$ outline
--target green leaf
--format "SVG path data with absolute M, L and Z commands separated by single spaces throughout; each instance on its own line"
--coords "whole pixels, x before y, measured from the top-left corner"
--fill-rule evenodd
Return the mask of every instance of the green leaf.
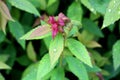
M 5 79 L 0 72 L 0 80 L 5 80 Z
M 50 36 L 43 39 L 43 40 L 47 48 L 49 48 L 51 40 L 52 40 L 52 37 Z
M 91 67 L 92 67 L 91 59 L 88 52 L 85 47 L 82 43 L 74 39 L 68 39 L 67 42 L 68 40 L 68 44 L 67 44 L 69 49 L 73 54 L 74 55 L 80 60 Z
M 85 20 L 84 18 L 82 24 L 83 22 L 83 28 L 89 32 L 97 36 L 102 37 L 104 36 L 102 32 L 99 28 L 94 22 L 90 20 L 85 18 Z
M 5 32 L 6 28 L 6 25 L 8 20 L 3 16 L 0 14 L 0 26 L 1 24 L 0 28 L 6 35 L 6 30 Z
M 9 56 L 8 54 L 0 54 L 0 61 L 5 62 L 8 60 Z
M 79 21 L 80 23 L 81 21 L 83 12 L 81 6 L 78 2 L 73 2 L 69 7 L 67 11 L 67 15 L 70 19 Z
M 34 14 L 38 16 L 40 16 L 40 15 L 36 8 L 27 0 L 9 0 L 9 1 L 11 4 L 13 6 L 20 9 L 30 13 Z
M 101 0 L 103 1 L 99 0 L 89 0 L 90 3 L 93 8 L 97 11 L 102 14 L 105 14 L 105 12 L 109 3 L 110 0 Z
M 7 19 L 9 20 L 13 20 L 10 14 L 9 10 L 6 5 L 3 1 L 0 1 L 0 11 L 2 15 L 3 16 Z
M 45 76 L 47 74 L 54 68 L 52 67 L 50 67 L 50 59 L 48 54 L 46 54 L 39 63 L 37 73 L 37 80 L 42 80 Z
M 120 67 L 120 61 L 119 63 L 120 59 L 120 40 L 118 40 L 113 46 L 113 62 L 115 70 Z
M 51 79 L 52 80 L 64 80 L 65 74 L 64 73 L 64 69 L 60 67 L 59 67 L 55 69 L 52 74 Z
M 47 25 L 42 25 L 44 26 L 39 26 L 34 29 L 33 29 L 20 38 L 21 39 L 28 40 L 37 39 L 41 39 L 49 36 L 50 34 L 51 36 L 51 30 L 49 26 Z
M 52 40 L 50 44 L 49 51 L 50 59 L 51 67 L 55 65 L 59 58 L 62 53 L 64 46 L 64 40 L 62 34 L 57 34 L 57 36 Z
M 22 80 L 36 80 L 38 67 L 38 63 L 37 63 L 30 65 L 24 72 L 22 76 Z
M 3 69 L 11 69 L 9 66 L 4 63 L 0 61 L 0 70 Z
M 29 0 L 34 6 L 41 9 L 41 10 L 45 10 L 47 5 L 47 4 L 46 0 Z
M 100 68 L 94 65 L 92 66 L 94 67 L 88 67 L 90 66 L 85 65 L 87 71 L 90 72 L 100 72 L 102 70 Z
M 2 43 L 5 39 L 5 35 L 0 29 L 0 43 Z
M 85 67 L 82 62 L 81 62 L 77 59 L 73 57 L 69 56 L 70 57 L 66 57 L 67 62 L 70 70 L 72 72 L 81 80 L 89 80 L 88 77 L 88 75 Z
M 18 56 L 16 60 L 20 65 L 24 66 L 27 66 L 31 64 L 32 63 L 33 63 L 28 57 L 27 55 L 23 55 L 19 57 Z
M 27 54 L 30 60 L 35 61 L 33 62 L 37 61 L 37 57 L 36 53 L 32 44 L 32 42 L 29 42 L 28 46 L 27 47 Z
M 24 30 L 22 26 L 19 22 L 15 21 L 16 22 L 9 21 L 9 28 L 11 33 L 15 38 L 20 45 L 21 45 L 24 50 L 25 48 L 25 41 L 23 40 L 18 39 L 23 35 L 24 35 Z
M 45 0 L 39 0 L 40 5 L 40 9 L 43 10 L 45 10 L 47 6 L 47 1 Z
M 94 4 L 90 4 L 89 0 L 80 0 L 82 4 L 88 8 L 89 10 L 95 14 L 96 14 L 96 10 L 91 6 Z
M 15 47 L 12 46 L 14 45 L 9 45 L 5 50 L 4 54 L 5 52 L 5 54 L 9 54 L 9 57 L 6 63 L 10 66 L 12 67 L 13 66 L 16 59 L 16 51 Z
M 55 14 L 56 10 L 57 11 L 59 4 L 59 0 L 48 0 L 47 8 L 47 12 L 51 15 Z
M 104 28 L 110 25 L 111 24 L 112 24 L 116 21 L 120 19 L 120 0 L 111 0 L 109 4 L 105 14 L 103 23 L 102 28 Z

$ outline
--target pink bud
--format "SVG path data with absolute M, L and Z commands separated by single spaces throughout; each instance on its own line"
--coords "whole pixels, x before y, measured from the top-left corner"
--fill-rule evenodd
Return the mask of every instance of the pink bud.
M 56 22 L 53 16 L 50 16 L 48 22 L 50 24 L 54 24 Z

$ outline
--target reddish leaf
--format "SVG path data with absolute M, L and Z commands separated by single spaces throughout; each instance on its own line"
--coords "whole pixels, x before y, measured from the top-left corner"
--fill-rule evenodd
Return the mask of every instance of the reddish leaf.
M 5 33 L 7 32 L 5 32 L 7 21 L 7 19 L 5 17 L 0 14 L 0 26 L 1 24 L 0 29 Z
M 42 25 L 44 26 L 39 26 L 25 34 L 25 35 L 21 37 L 21 39 L 28 40 L 37 39 L 41 39 L 46 37 L 50 35 L 51 31 L 51 28 L 47 25 Z
M 32 38 L 44 35 L 45 34 L 46 34 L 51 31 L 50 27 L 46 26 L 41 26 L 36 29 L 31 33 L 30 38 Z
M 10 14 L 9 10 L 4 2 L 0 0 L 0 11 L 1 13 L 6 19 L 11 20 L 12 20 L 12 18 Z

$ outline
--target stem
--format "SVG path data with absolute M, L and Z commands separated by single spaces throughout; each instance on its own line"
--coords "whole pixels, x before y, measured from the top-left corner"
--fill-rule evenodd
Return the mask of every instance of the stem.
M 99 80 L 104 80 L 104 79 L 101 73 L 96 73 L 97 77 L 98 75 Z

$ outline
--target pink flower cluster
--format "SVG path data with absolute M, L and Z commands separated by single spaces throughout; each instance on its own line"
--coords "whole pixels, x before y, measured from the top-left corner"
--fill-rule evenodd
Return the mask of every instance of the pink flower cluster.
M 58 32 L 63 33 L 64 31 L 63 27 L 65 26 L 65 23 L 71 21 L 62 13 L 61 12 L 58 16 L 58 19 L 57 20 L 52 16 L 49 17 L 48 23 L 51 24 L 52 34 L 52 38 L 54 38 L 57 34 Z

